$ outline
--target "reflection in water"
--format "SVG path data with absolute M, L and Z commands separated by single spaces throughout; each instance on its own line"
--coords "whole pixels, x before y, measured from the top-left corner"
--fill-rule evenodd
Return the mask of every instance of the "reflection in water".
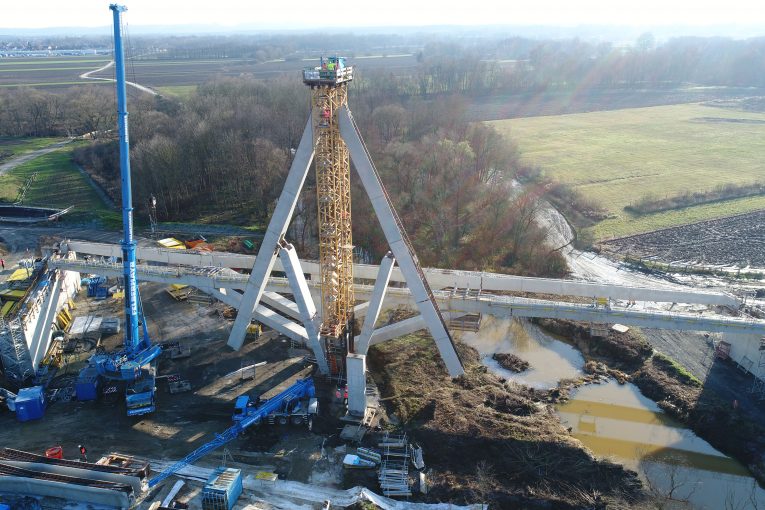
M 526 322 L 494 318 L 490 316 L 483 316 L 480 332 L 476 333 L 468 332 L 462 333 L 462 341 L 475 348 L 481 354 L 483 363 L 503 378 L 540 389 L 547 389 L 555 387 L 561 379 L 578 377 L 584 365 L 584 358 L 574 347 L 548 336 L 538 328 Z M 495 353 L 513 353 L 530 363 L 530 368 L 519 374 L 503 369 L 491 356 Z
M 669 417 L 653 402 L 641 395 L 638 389 L 630 384 L 622 385 L 612 381 L 606 384 L 586 386 L 578 389 L 569 402 L 560 406 L 558 412 L 564 425 L 571 428 L 573 435 L 580 440 L 598 456 L 611 458 L 629 468 L 638 471 L 654 492 L 664 497 L 671 493 L 674 499 L 688 500 L 694 508 L 706 509 L 741 508 L 753 508 L 749 498 L 755 498 L 760 507 L 765 504 L 765 492 L 755 485 L 744 466 L 721 453 L 682 425 Z
M 612 381 L 605 384 L 585 386 L 574 391 L 571 400 L 557 409 L 563 424 L 597 456 L 607 458 L 639 472 L 651 492 L 662 498 L 670 497 L 679 503 L 687 500 L 688 504 L 679 504 L 677 508 L 719 509 L 732 508 L 765 508 L 765 491 L 759 488 L 742 465 L 719 452 L 688 429 L 668 416 L 652 401 L 643 396 L 632 384 L 621 385 Z M 481 352 L 484 363 L 494 372 L 507 379 L 539 388 L 552 388 L 559 380 L 580 375 L 584 360 L 578 351 L 525 322 L 485 318 L 479 333 L 464 333 L 461 339 Z M 496 352 L 510 352 L 530 362 L 532 368 L 520 374 L 515 374 L 501 368 L 490 356 Z

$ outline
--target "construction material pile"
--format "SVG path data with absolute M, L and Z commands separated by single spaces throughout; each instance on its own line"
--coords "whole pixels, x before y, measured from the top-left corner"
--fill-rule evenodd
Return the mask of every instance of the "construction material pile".
M 148 475 L 148 463 L 131 458 L 127 466 L 121 465 L 113 465 L 109 462 L 93 464 L 43 456 L 9 448 L 3 448 L 0 452 L 0 493 L 34 496 L 45 496 L 61 498 L 72 501 L 125 508 L 131 507 L 141 490 L 141 479 Z

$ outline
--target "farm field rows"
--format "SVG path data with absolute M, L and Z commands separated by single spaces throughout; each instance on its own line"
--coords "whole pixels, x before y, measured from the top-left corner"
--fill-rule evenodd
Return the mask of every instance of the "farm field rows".
M 592 233 L 599 240 L 631 235 L 684 224 L 765 209 L 765 196 L 742 198 L 638 216 L 626 212 L 623 208 L 647 196 L 662 198 L 690 191 L 706 191 L 725 184 L 747 184 L 765 179 L 765 114 L 696 104 L 673 105 L 543 117 L 521 118 L 489 122 L 519 145 L 524 163 L 538 166 L 554 179 L 570 184 L 585 196 L 598 202 L 607 210 L 609 217 L 592 227 Z
M 127 67 L 128 80 L 155 88 L 174 87 L 176 92 L 181 91 L 178 87 L 195 86 L 217 77 L 251 76 L 260 79 L 274 78 L 283 75 L 296 75 L 304 67 L 318 65 L 318 59 L 294 60 L 279 60 L 257 63 L 252 59 L 224 58 L 220 59 L 190 59 L 174 60 L 166 59 L 129 60 Z M 83 80 L 78 77 L 88 71 L 96 70 L 110 61 L 108 57 L 95 56 L 59 58 L 0 59 L 0 88 L 13 88 L 22 86 L 45 87 L 57 87 L 81 84 L 108 84 L 109 82 L 94 80 Z M 417 66 L 416 56 L 402 55 L 358 57 L 349 61 L 362 65 L 365 69 L 383 69 L 390 72 L 404 72 Z M 114 78 L 114 69 L 110 68 L 91 76 L 103 78 Z M 182 91 L 178 96 L 182 97 L 189 92 Z
M 92 81 L 85 81 L 78 78 L 82 73 L 99 68 L 109 62 L 110 58 L 96 55 L 84 57 L 69 57 L 35 58 L 22 59 L 8 58 L 0 59 L 0 88 L 24 86 L 66 86 L 83 83 L 97 83 Z

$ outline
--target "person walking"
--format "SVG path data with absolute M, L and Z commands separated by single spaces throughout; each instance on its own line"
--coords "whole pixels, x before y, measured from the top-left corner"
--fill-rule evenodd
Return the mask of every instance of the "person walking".
M 2 267 L 3 272 L 5 269 L 5 263 L 4 259 L 0 258 L 0 264 Z
M 87 463 L 87 453 L 86 448 L 82 445 L 78 445 L 78 446 L 80 453 L 80 457 L 81 455 L 80 461 L 83 462 Z

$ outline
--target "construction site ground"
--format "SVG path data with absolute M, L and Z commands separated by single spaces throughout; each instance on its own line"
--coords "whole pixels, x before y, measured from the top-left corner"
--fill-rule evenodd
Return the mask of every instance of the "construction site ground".
M 37 453 L 55 445 L 62 446 L 66 458 L 79 459 L 78 445 L 85 445 L 90 462 L 109 452 L 118 452 L 155 460 L 178 460 L 231 426 L 235 397 L 245 393 L 269 397 L 311 373 L 314 367 L 304 360 L 309 351 L 292 349 L 289 340 L 268 330 L 259 339 L 249 339 L 238 353 L 225 346 L 231 323 L 221 317 L 222 304 L 208 305 L 174 301 L 165 291 L 166 287 L 158 284 L 141 284 L 140 291 L 151 337 L 154 342 L 178 342 L 191 346 L 191 358 L 160 361 L 159 376 L 177 374 L 191 383 L 192 391 L 173 395 L 168 392 L 166 379 L 157 380 L 157 409 L 154 413 L 138 417 L 127 417 L 123 398 L 110 405 L 100 402 L 54 402 L 48 409 L 42 420 L 23 423 L 17 422 L 13 414 L 5 409 L 0 410 L 0 445 Z M 341 482 L 336 473 L 324 474 L 330 468 L 326 465 L 315 470 L 325 435 L 310 432 L 304 427 L 261 426 L 228 445 L 229 460 L 245 464 L 253 470 L 274 472 L 283 478 L 304 482 L 317 481 L 336 486 Z M 95 341 L 80 341 L 75 353 L 65 356 L 66 365 L 61 368 L 51 386 L 58 387 L 71 384 L 95 348 Z M 74 316 L 93 315 L 122 317 L 123 301 L 110 299 L 100 301 L 85 297 L 84 289 L 75 300 Z M 316 432 L 335 432 L 339 422 L 332 417 L 334 388 L 317 379 L 317 391 L 322 419 L 317 420 Z M 242 367 L 267 361 L 265 366 L 257 367 L 255 379 L 242 379 L 238 376 L 224 377 Z M 223 451 L 216 451 L 200 461 L 199 465 L 211 467 L 221 465 Z M 108 350 L 118 349 L 122 341 L 122 333 L 102 339 L 101 345 Z
M 382 426 L 390 430 L 403 425 L 413 431 L 412 438 L 424 447 L 431 493 L 418 499 L 459 503 L 490 500 L 510 505 L 572 507 L 610 502 L 632 506 L 644 496 L 634 474 L 612 463 L 596 460 L 568 435 L 548 406 L 558 396 L 501 381 L 481 367 L 472 349 L 460 348 L 468 366 L 467 376 L 450 382 L 430 340 L 414 336 L 380 345 L 370 352 L 370 368 L 384 399 Z M 177 460 L 230 426 L 234 398 L 247 391 L 279 390 L 310 370 L 302 361 L 307 352 L 292 350 L 289 341 L 270 333 L 257 340 L 249 340 L 239 353 L 225 346 L 231 324 L 219 316 L 223 306 L 174 301 L 159 284 L 141 284 L 143 303 L 153 341 L 176 342 L 192 346 L 192 357 L 161 364 L 159 375 L 178 374 L 192 383 L 193 392 L 169 395 L 165 381 L 159 380 L 157 412 L 144 417 L 127 418 L 123 404 L 108 406 L 91 402 L 53 403 L 42 421 L 19 424 L 11 413 L 0 410 L 0 445 L 36 452 L 60 444 L 69 458 L 77 458 L 77 444 L 86 444 L 90 461 L 107 452 L 117 451 L 158 460 Z M 265 427 L 230 444 L 230 464 L 279 473 L 280 477 L 326 487 L 348 487 L 365 480 L 344 476 L 338 462 L 344 452 L 337 436 L 341 426 L 333 412 L 337 409 L 334 386 L 320 386 L 322 416 L 314 434 L 300 428 L 281 429 Z M 0 227 L 0 245 L 6 252 L 6 278 L 14 261 L 34 254 L 39 237 L 54 235 L 118 243 L 119 233 L 87 229 Z M 671 355 L 696 375 L 709 367 L 703 356 L 702 334 L 646 331 L 653 346 Z M 121 301 L 85 299 L 83 291 L 76 301 L 75 315 L 123 316 Z M 726 399 L 740 391 L 741 375 L 732 367 L 714 365 L 709 375 L 729 380 L 728 393 L 720 392 Z M 83 342 L 83 350 L 53 386 L 72 380 L 96 344 Z M 254 381 L 222 377 L 244 366 L 265 360 L 269 362 L 258 370 Z M 223 452 L 217 451 L 197 464 L 209 467 L 221 465 Z M 106 348 L 118 348 L 122 334 L 103 339 Z M 748 412 L 750 402 L 742 397 L 739 413 Z M 761 411 L 761 402 L 750 404 Z M 576 483 L 567 476 L 576 472 Z M 423 387 L 434 390 L 420 394 Z M 375 484 L 374 476 L 365 483 Z

